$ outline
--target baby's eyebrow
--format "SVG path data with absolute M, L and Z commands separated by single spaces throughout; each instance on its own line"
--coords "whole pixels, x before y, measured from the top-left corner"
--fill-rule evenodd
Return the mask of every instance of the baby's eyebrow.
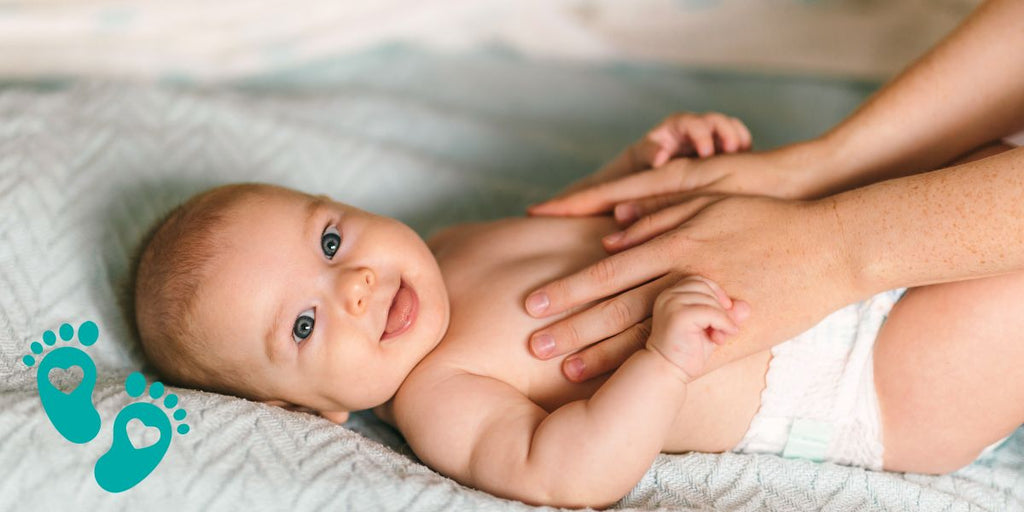
M 312 223 L 313 220 L 319 211 L 321 206 L 327 202 L 320 196 L 313 196 L 315 197 L 310 197 L 305 207 L 304 232 L 304 239 L 310 237 L 310 229 L 314 227 Z
M 268 330 L 265 337 L 265 351 L 268 358 L 272 363 L 276 360 L 277 344 L 275 341 L 275 334 L 280 332 L 280 325 L 283 314 L 283 308 L 279 305 Z

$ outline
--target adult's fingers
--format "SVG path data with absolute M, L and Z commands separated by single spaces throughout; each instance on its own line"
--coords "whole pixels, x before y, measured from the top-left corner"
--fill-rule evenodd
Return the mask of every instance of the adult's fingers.
M 657 296 L 665 288 L 673 283 L 663 278 L 632 289 L 534 332 L 530 340 L 530 348 L 534 355 L 542 359 L 546 359 L 568 353 L 624 331 L 650 315 Z
M 550 200 L 546 202 L 530 207 L 529 213 L 537 215 L 591 215 L 611 211 L 615 204 L 629 200 L 678 191 L 680 183 L 679 168 L 673 164 L 660 168 L 626 175 L 617 179 L 600 183 Z
M 565 376 L 570 380 L 576 382 L 582 382 L 616 369 L 635 352 L 643 347 L 651 331 L 651 317 L 612 337 L 584 349 L 568 357 L 563 361 L 562 370 Z
M 738 325 L 743 323 L 750 316 L 751 310 L 751 306 L 745 301 L 737 299 L 732 301 L 732 306 L 729 312 L 733 319 Z
M 691 191 L 687 191 L 670 194 L 665 194 L 648 198 L 621 203 L 615 207 L 617 211 L 620 205 L 627 213 L 631 214 L 633 218 L 628 221 L 626 219 L 627 215 L 623 215 L 623 219 L 620 220 L 620 224 L 630 224 L 645 216 L 654 214 L 664 209 L 681 204 L 693 201 L 698 197 L 711 197 L 716 192 L 704 189 L 699 192 Z
M 661 210 L 641 218 L 622 231 L 612 233 L 601 239 L 606 250 L 613 253 L 632 248 L 671 230 L 688 220 L 712 203 L 721 200 L 723 196 L 699 196 L 688 201 Z
M 619 203 L 614 207 L 613 214 L 616 220 L 620 225 L 627 226 L 644 216 L 682 202 L 694 196 L 694 192 L 676 192 L 678 193 L 662 194 L 647 198 Z
M 671 250 L 656 241 L 604 258 L 570 275 L 548 283 L 529 294 L 525 302 L 525 306 L 529 314 L 539 318 L 562 312 L 571 308 L 633 288 L 645 282 L 665 274 L 672 263 L 674 257 Z

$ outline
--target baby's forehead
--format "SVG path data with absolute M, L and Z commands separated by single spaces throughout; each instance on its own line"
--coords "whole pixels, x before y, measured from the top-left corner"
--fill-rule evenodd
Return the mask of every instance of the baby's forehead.
M 263 185 L 254 188 L 235 192 L 236 196 L 226 198 L 225 203 L 227 207 L 225 213 L 236 213 L 241 209 L 285 209 L 298 207 L 316 199 L 314 196 L 295 190 L 269 185 Z
M 250 311 L 263 311 L 269 293 L 278 288 L 281 280 L 301 262 L 296 258 L 297 248 L 303 244 L 303 229 L 307 214 L 313 208 L 314 196 L 285 189 L 272 188 L 240 198 L 223 215 L 222 221 L 213 235 L 214 245 L 206 256 L 207 261 L 196 291 L 197 304 L 205 320 L 217 321 L 217 314 L 210 316 L 207 312 L 223 310 L 228 305 Z
M 240 229 L 252 235 L 269 236 L 274 232 L 271 228 L 280 227 L 301 221 L 304 214 L 308 213 L 316 199 L 309 195 L 285 189 L 281 191 L 270 190 L 244 194 L 225 204 L 220 213 L 220 219 L 211 234 L 222 241 L 237 236 Z M 278 229 L 278 236 L 282 230 Z

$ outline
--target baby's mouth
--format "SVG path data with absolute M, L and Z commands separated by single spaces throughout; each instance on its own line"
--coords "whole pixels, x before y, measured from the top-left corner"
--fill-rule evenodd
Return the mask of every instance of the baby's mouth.
M 417 316 L 419 303 L 418 297 L 415 291 L 409 284 L 402 280 L 398 289 L 392 300 L 388 313 L 384 330 L 381 339 L 383 341 L 397 336 L 408 330 L 415 321 Z

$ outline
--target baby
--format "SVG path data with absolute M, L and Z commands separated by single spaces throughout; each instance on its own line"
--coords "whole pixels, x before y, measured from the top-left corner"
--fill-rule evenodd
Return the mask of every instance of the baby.
M 467 485 L 532 504 L 604 507 L 616 502 L 636 485 L 659 452 L 764 452 L 883 469 L 947 472 L 971 462 L 985 446 L 1010 433 L 1024 418 L 1024 411 L 1009 404 L 984 423 L 951 415 L 949 422 L 972 432 L 939 449 L 904 440 L 881 445 L 891 428 L 906 429 L 912 419 L 896 388 L 875 387 L 874 369 L 897 370 L 929 347 L 874 353 L 875 340 L 899 347 L 900 339 L 878 330 L 902 292 L 891 292 L 845 308 L 794 340 L 703 374 L 708 354 L 739 329 L 749 308 L 703 277 L 689 275 L 662 291 L 653 307 L 653 323 L 647 341 L 615 373 L 577 384 L 563 378 L 560 358 L 540 362 L 526 349 L 529 333 L 557 319 L 533 319 L 521 308 L 526 294 L 541 284 L 584 267 L 606 256 L 600 237 L 619 229 L 613 218 L 517 218 L 451 227 L 424 241 L 405 224 L 322 197 L 270 185 L 242 184 L 218 187 L 190 199 L 159 226 L 140 257 L 135 288 L 136 319 L 146 355 L 168 381 L 288 407 L 307 408 L 342 424 L 351 411 L 368 409 L 401 431 L 422 462 Z M 741 132 L 714 125 L 713 116 L 693 116 L 663 134 L 674 155 L 705 133 L 719 150 L 746 148 Z M 1000 376 L 1011 388 L 1024 389 L 1024 376 L 1016 372 Z M 985 381 L 961 383 L 982 395 Z M 937 388 L 931 396 L 937 403 L 945 398 Z M 909 317 L 906 322 L 928 322 L 927 317 Z

